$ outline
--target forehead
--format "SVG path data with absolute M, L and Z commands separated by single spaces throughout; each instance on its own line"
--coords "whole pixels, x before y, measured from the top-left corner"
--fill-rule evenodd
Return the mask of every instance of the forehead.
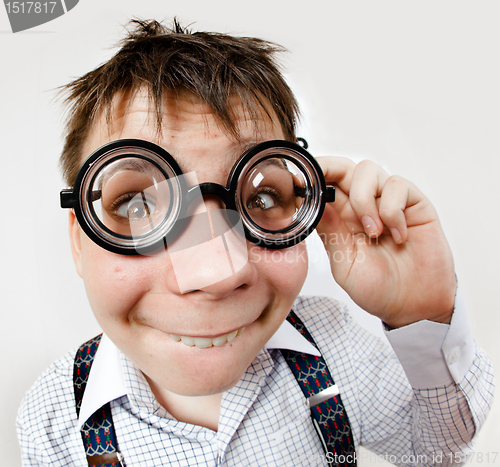
M 233 112 L 233 120 L 239 134 L 238 139 L 222 128 L 217 117 L 206 103 L 202 102 L 196 97 L 187 93 L 178 95 L 166 94 L 161 111 L 161 128 L 158 127 L 157 115 L 150 98 L 145 90 L 140 90 L 134 95 L 127 91 L 115 96 L 109 120 L 103 112 L 96 120 L 83 148 L 83 159 L 87 158 L 92 152 L 108 142 L 126 138 L 135 138 L 153 142 L 163 147 L 177 159 L 183 169 L 194 170 L 198 164 L 217 158 L 221 164 L 232 163 L 247 149 L 259 142 L 284 138 L 281 127 L 269 104 L 268 109 L 258 108 L 252 119 L 238 97 L 232 97 L 231 107 Z

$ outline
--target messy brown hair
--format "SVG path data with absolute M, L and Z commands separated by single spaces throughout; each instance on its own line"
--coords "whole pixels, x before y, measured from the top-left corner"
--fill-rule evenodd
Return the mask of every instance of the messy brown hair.
M 82 160 L 82 148 L 96 118 L 104 111 L 108 123 L 110 123 L 113 98 L 122 91 L 130 91 L 132 96 L 141 88 L 146 87 L 155 112 L 157 128 L 161 129 L 162 104 L 165 93 L 178 93 L 187 91 L 208 105 L 216 117 L 222 129 L 235 138 L 240 137 L 234 121 L 230 97 L 237 96 L 252 119 L 263 109 L 266 113 L 275 112 L 286 139 L 295 141 L 296 124 L 298 116 L 298 106 L 294 96 L 279 70 L 275 57 L 283 48 L 275 44 L 256 38 L 230 36 L 225 34 L 202 32 L 191 32 L 174 20 L 171 29 L 156 21 L 133 20 L 129 24 L 128 34 L 119 45 L 120 49 L 111 59 L 94 70 L 62 87 L 69 110 L 64 148 L 60 160 L 63 176 L 69 187 L 73 185 Z

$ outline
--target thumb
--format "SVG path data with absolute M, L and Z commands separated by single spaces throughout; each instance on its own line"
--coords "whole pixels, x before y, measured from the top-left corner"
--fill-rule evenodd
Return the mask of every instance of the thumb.
M 355 259 L 356 249 L 355 241 L 352 233 L 337 211 L 330 205 L 326 205 L 325 210 L 321 219 L 316 228 L 317 231 L 325 247 L 330 262 L 332 273 L 337 282 L 343 282 L 336 279 L 346 277 Z

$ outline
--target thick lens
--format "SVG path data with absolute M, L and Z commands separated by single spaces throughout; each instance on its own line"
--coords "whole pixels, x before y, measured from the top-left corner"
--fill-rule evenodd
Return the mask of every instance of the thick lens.
M 171 201 L 170 185 L 165 176 L 154 164 L 144 159 L 130 157 L 117 160 L 103 167 L 94 179 L 90 193 L 93 211 L 103 226 L 115 235 L 120 236 L 139 238 L 149 234 L 161 225 L 168 217 Z
M 230 179 L 230 188 L 235 194 L 235 206 L 240 215 L 246 231 L 246 238 L 256 244 L 271 248 L 286 248 L 304 240 L 315 227 L 324 208 L 324 202 L 322 195 L 326 185 L 320 168 L 312 156 L 300 146 L 286 141 L 269 141 L 258 145 L 246 153 L 235 167 Z
M 296 164 L 285 158 L 271 157 L 260 161 L 247 172 L 241 182 L 241 206 L 254 224 L 265 231 L 279 232 L 286 231 L 299 219 L 304 206 L 307 181 L 302 172 Z
M 177 221 L 182 211 L 182 203 L 185 187 L 182 174 L 175 161 L 169 161 L 170 155 L 159 148 L 154 151 L 139 141 L 131 140 L 124 140 L 111 144 L 115 146 L 101 148 L 85 162 L 86 170 L 78 183 L 79 203 L 81 210 L 79 221 L 85 225 L 85 231 L 101 245 L 110 250 L 124 254 L 146 254 L 164 246 L 165 239 L 176 235 Z M 139 146 L 126 144 L 130 142 Z

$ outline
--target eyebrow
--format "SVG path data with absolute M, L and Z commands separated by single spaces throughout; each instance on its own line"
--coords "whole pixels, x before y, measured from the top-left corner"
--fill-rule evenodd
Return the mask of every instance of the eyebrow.
M 135 160 L 120 160 L 115 162 L 111 170 L 106 172 L 99 177 L 98 182 L 98 186 L 101 190 L 105 182 L 111 177 L 120 171 L 126 170 L 133 171 L 137 171 L 144 174 L 154 177 L 154 175 L 158 175 L 159 171 L 150 163 L 142 159 Z M 133 155 L 127 155 L 127 158 L 133 158 Z
M 248 141 L 242 144 L 237 145 L 237 147 L 231 150 L 231 156 L 234 161 L 238 160 L 249 151 L 251 150 L 260 144 L 272 140 L 266 139 L 259 141 Z M 275 159 L 281 159 L 279 154 L 276 154 Z
M 241 143 L 236 144 L 235 147 L 230 150 L 230 156 L 233 163 L 238 160 L 245 154 L 252 149 L 258 145 L 262 143 L 262 141 L 248 141 L 246 142 L 241 144 Z

